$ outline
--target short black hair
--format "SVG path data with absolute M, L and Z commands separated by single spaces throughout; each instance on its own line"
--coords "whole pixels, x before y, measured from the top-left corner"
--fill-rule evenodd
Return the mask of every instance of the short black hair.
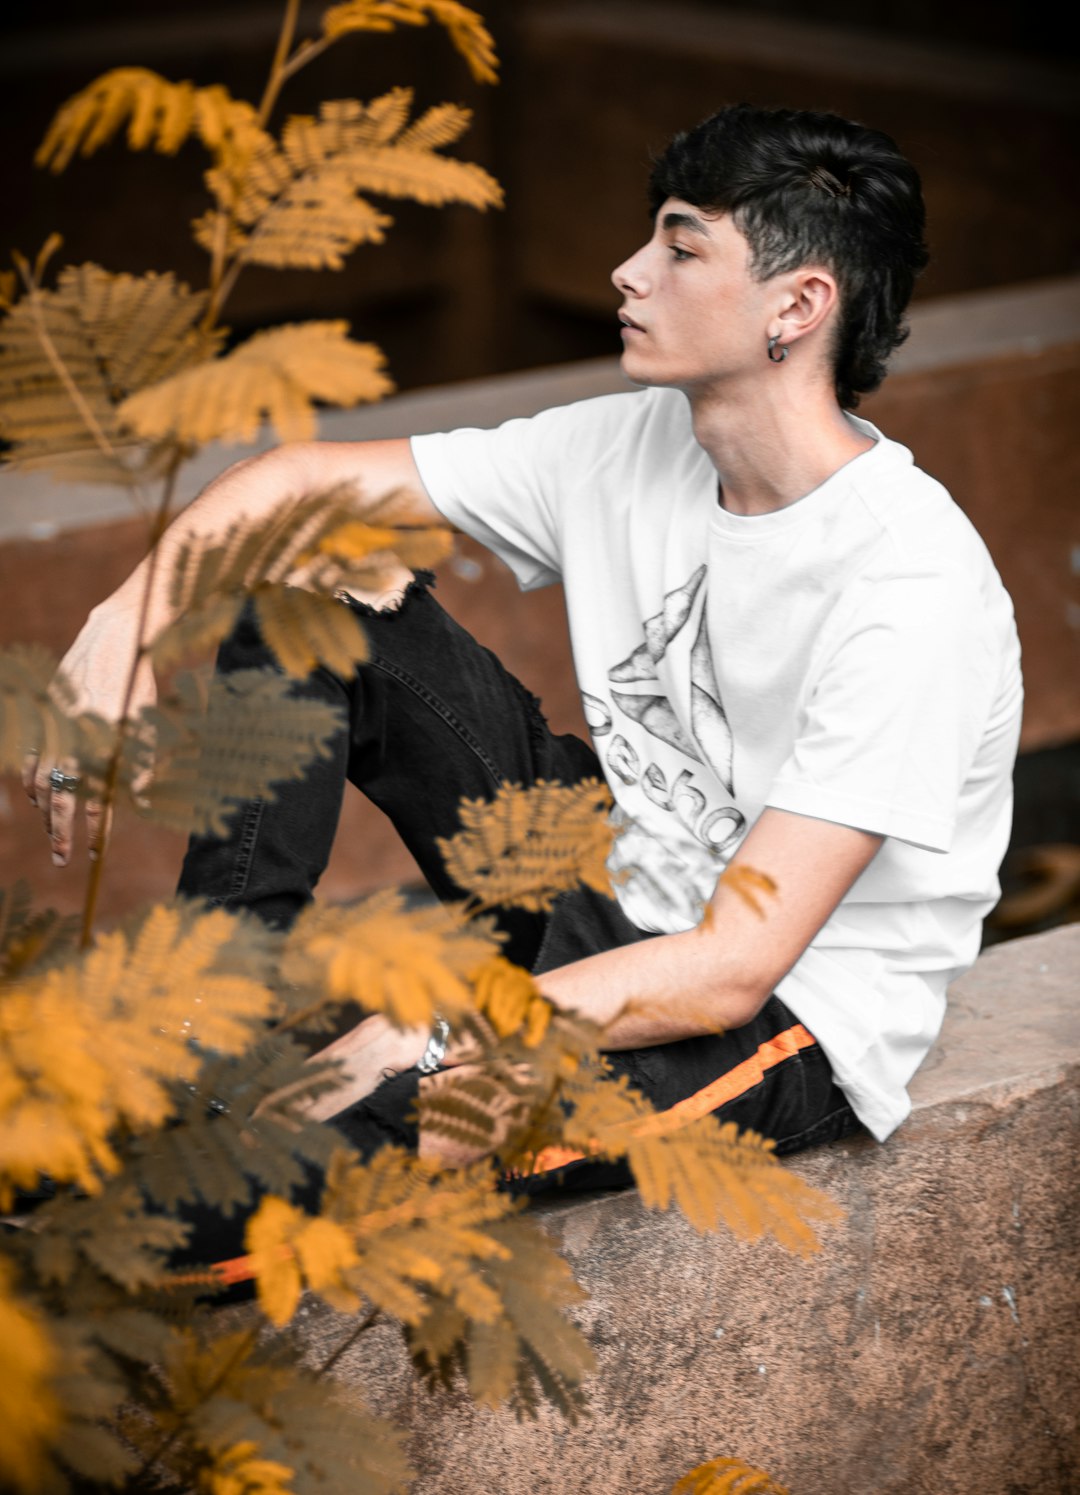
M 665 200 L 674 197 L 705 210 L 728 212 L 751 247 L 750 272 L 760 281 L 816 260 L 830 268 L 838 281 L 840 304 L 833 355 L 835 390 L 841 408 L 855 408 L 861 395 L 877 388 L 885 377 L 887 357 L 908 335 L 902 318 L 918 275 L 926 265 L 925 214 L 919 175 L 888 135 L 828 113 L 737 104 L 724 108 L 689 131 L 678 134 L 654 162 L 649 183 L 650 208 L 654 217 Z

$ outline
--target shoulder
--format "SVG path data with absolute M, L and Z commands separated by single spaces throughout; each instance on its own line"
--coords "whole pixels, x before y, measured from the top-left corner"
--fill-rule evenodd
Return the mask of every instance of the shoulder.
M 879 445 L 871 460 L 854 471 L 851 484 L 876 533 L 876 542 L 868 552 L 861 578 L 867 582 L 913 579 L 954 587 L 963 593 L 983 593 L 988 597 L 1004 590 L 986 543 L 943 483 L 917 466 L 911 452 L 864 422 L 859 422 L 877 437 Z
M 583 449 L 592 448 L 606 453 L 619 446 L 635 450 L 650 446 L 662 447 L 692 438 L 688 401 L 677 390 L 645 388 L 601 396 L 547 409 L 520 424 L 520 430 L 547 441 L 554 437 Z

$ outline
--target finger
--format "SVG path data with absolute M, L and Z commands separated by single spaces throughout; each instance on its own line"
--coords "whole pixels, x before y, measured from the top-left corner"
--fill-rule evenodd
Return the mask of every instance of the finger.
M 24 789 L 33 804 L 37 804 L 37 796 L 36 781 L 39 759 L 39 753 L 31 752 L 24 757 L 21 775 L 21 779 Z
M 68 788 L 58 788 L 50 784 L 51 796 L 51 806 L 49 831 L 54 865 L 65 867 L 68 863 L 72 852 L 76 802 L 76 795 Z M 76 766 L 69 760 L 58 766 L 65 775 L 76 775 Z
M 89 799 L 86 804 L 85 811 L 88 840 L 88 854 L 91 860 L 96 860 L 105 851 L 111 832 L 113 819 L 112 806 L 107 811 L 100 799 Z
M 41 812 L 45 833 L 50 835 L 51 827 L 53 789 L 49 779 L 51 765 L 42 763 L 39 759 L 35 773 L 33 799 L 35 804 Z

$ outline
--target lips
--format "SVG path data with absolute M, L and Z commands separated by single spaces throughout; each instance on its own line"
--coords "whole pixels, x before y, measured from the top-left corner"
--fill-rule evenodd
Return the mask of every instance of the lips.
M 624 330 L 630 330 L 644 332 L 644 329 L 624 312 L 619 312 L 618 319 Z

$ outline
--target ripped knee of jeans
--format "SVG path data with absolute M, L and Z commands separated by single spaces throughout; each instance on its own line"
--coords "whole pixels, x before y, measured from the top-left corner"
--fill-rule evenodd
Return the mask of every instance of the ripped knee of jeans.
M 350 606 L 361 617 L 392 616 L 400 612 L 413 596 L 435 587 L 435 577 L 433 571 L 422 569 L 410 572 L 405 567 L 399 567 L 400 575 L 396 575 L 389 585 L 379 591 L 367 591 L 356 588 L 338 590 L 335 597 Z

